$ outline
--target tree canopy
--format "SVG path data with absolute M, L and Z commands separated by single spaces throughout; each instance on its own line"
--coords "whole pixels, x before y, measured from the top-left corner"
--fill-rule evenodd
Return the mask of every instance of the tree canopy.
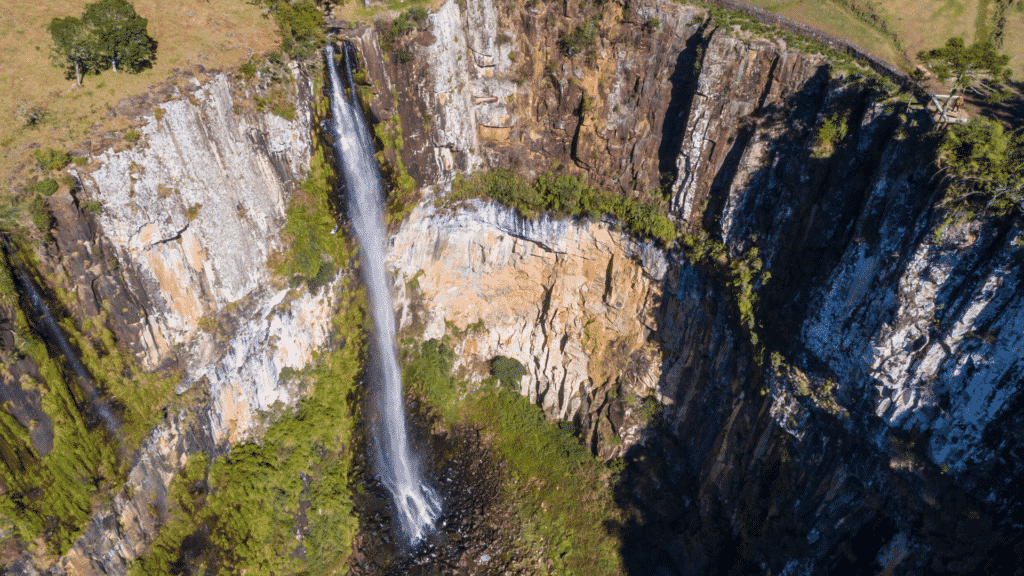
M 917 57 L 934 72 L 938 80 L 943 82 L 953 79 L 953 93 L 970 89 L 987 96 L 992 100 L 1004 99 L 1007 94 L 1002 84 L 1010 79 L 1011 71 L 1007 66 L 1010 56 L 998 53 L 993 43 L 987 40 L 979 41 L 967 46 L 962 37 L 950 37 L 943 47 L 919 52 Z
M 101 56 L 110 61 L 112 69 L 116 72 L 118 63 L 128 70 L 137 71 L 143 67 L 155 53 L 156 43 L 147 33 L 148 20 L 137 14 L 132 4 L 126 0 L 101 0 L 86 6 L 82 18 L 83 24 L 94 34 Z
M 947 129 L 939 148 L 939 164 L 953 181 L 943 203 L 957 215 L 963 215 L 982 201 L 981 212 L 999 215 L 1008 213 L 1014 209 L 1024 210 L 1024 136 L 1018 132 L 1007 134 L 999 122 L 979 116 L 964 124 L 952 125 Z
M 52 19 L 48 27 L 53 41 L 52 59 L 55 65 L 66 69 L 69 75 L 73 72 L 80 87 L 83 74 L 111 68 L 116 72 L 119 65 L 125 70 L 136 72 L 150 65 L 155 58 L 157 43 L 147 32 L 148 21 L 136 13 L 132 4 L 126 0 L 101 0 L 86 6 L 81 19 L 72 16 Z
M 67 69 L 69 74 L 73 72 L 80 87 L 82 74 L 94 69 L 98 52 L 95 40 L 84 25 L 81 19 L 71 16 L 64 18 L 53 18 L 48 27 L 54 43 L 51 59 L 55 65 Z

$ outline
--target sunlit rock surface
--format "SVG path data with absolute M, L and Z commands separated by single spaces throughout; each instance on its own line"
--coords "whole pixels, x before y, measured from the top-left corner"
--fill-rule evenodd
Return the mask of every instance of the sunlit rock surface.
M 480 321 L 484 325 L 471 333 L 459 360 L 479 375 L 486 376 L 487 362 L 499 355 L 515 358 L 530 370 L 520 389 L 555 419 L 581 419 L 580 411 L 596 410 L 624 367 L 633 362 L 638 368 L 622 394 L 656 395 L 660 366 L 650 335 L 657 327 L 656 317 L 661 283 L 667 267 L 664 255 L 650 244 L 640 243 L 605 224 L 543 218 L 531 223 L 511 210 L 492 203 L 472 202 L 466 207 L 449 213 L 420 205 L 392 238 L 388 258 L 396 270 L 400 322 L 404 327 L 420 322 L 424 338 L 440 338 L 453 327 L 461 331 Z M 424 309 L 423 318 L 415 318 L 417 306 Z
M 152 431 L 129 472 L 126 487 L 109 505 L 99 507 L 84 534 L 56 565 L 65 574 L 125 574 L 129 563 L 146 549 L 166 520 L 167 488 L 189 454 L 201 450 L 214 454 L 261 431 L 264 413 L 293 407 L 301 393 L 280 376 L 283 368 L 302 369 L 328 338 L 335 306 L 334 283 L 314 293 L 272 282 L 268 259 L 286 247 L 281 237 L 285 208 L 293 187 L 307 173 L 312 146 L 311 80 L 295 71 L 291 98 L 296 103 L 296 119 L 289 121 L 270 113 L 254 113 L 247 98 L 226 74 L 217 75 L 204 84 L 193 80 L 160 104 L 160 120 L 152 110 L 139 117 L 141 139 L 132 147 L 117 146 L 97 153 L 79 175 L 86 194 L 102 204 L 97 233 L 78 207 L 55 196 L 56 238 L 63 255 L 56 267 L 85 287 L 81 308 L 89 315 L 101 308 L 110 311 L 115 332 L 146 368 L 177 366 L 184 374 L 175 391 L 189 399 L 170 408 L 167 420 Z M 106 253 L 108 273 L 95 276 Z
M 148 303 L 149 353 L 145 359 L 151 366 L 174 345 L 186 341 L 202 317 L 263 287 L 268 271 L 266 263 L 271 253 L 283 249 L 280 233 L 289 189 L 307 169 L 310 153 L 310 106 L 297 106 L 297 119 L 291 122 L 271 113 L 238 114 L 229 78 L 222 74 L 191 92 L 189 99 L 176 99 L 161 104 L 161 119 L 154 112 L 144 118 L 139 144 L 121 152 L 106 151 L 91 159 L 100 167 L 80 175 L 85 191 L 104 205 L 98 220 L 123 265 L 136 270 Z M 300 77 L 295 86 L 305 94 L 299 101 L 309 102 L 308 89 Z

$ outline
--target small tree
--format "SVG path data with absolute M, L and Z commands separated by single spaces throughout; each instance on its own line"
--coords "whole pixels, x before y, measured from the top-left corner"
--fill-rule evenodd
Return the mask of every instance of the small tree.
M 962 37 L 953 37 L 948 39 L 943 47 L 919 52 L 917 57 L 936 74 L 937 79 L 942 82 L 953 79 L 953 86 L 946 104 L 940 106 L 940 112 L 945 118 L 945 108 L 956 93 L 970 89 L 988 97 L 989 101 L 1000 101 L 1009 95 L 1003 83 L 1010 79 L 1011 70 L 1006 67 L 1009 61 L 1009 56 L 997 52 L 992 42 L 985 40 L 966 46 Z
M 79 87 L 81 86 L 82 75 L 94 66 L 98 53 L 98 47 L 95 36 L 89 31 L 81 19 L 70 16 L 65 18 L 53 18 L 48 27 L 54 43 L 51 59 L 56 66 L 66 69 L 69 76 L 73 71 Z
M 102 0 L 86 6 L 82 18 L 69 17 L 52 19 L 48 27 L 54 43 L 53 52 L 53 63 L 60 67 L 67 67 L 69 76 L 73 70 L 79 87 L 83 75 L 90 71 L 105 69 L 108 62 L 116 73 L 119 63 L 123 69 L 138 71 L 154 60 L 157 43 L 147 32 L 148 21 L 137 14 L 131 3 L 126 0 Z
M 145 66 L 155 55 L 156 41 L 147 34 L 148 21 L 137 14 L 132 4 L 126 0 L 100 0 L 86 6 L 81 20 L 94 36 L 102 58 L 109 61 L 113 70 L 117 73 L 117 64 L 121 63 L 123 68 L 136 71 Z
M 969 215 L 968 210 L 970 206 L 977 206 L 976 200 L 984 201 L 981 212 L 999 215 L 1008 213 L 1016 208 L 1024 211 L 1024 137 L 1019 133 L 1006 134 L 1000 122 L 976 116 L 969 123 L 951 126 L 946 132 L 939 149 L 939 163 L 952 181 L 942 204 L 950 210 L 954 219 Z

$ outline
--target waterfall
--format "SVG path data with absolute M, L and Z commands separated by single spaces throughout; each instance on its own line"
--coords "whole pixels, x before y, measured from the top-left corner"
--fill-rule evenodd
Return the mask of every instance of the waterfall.
M 377 475 L 393 499 L 401 528 L 412 544 L 422 539 L 440 513 L 440 500 L 423 480 L 418 463 L 409 450 L 403 402 L 401 376 L 396 356 L 395 339 L 395 322 L 390 290 L 391 283 L 384 259 L 385 235 L 383 212 L 383 187 L 369 132 L 359 106 L 357 91 L 352 79 L 354 48 L 347 42 L 344 46 L 344 60 L 350 95 L 346 98 L 334 59 L 334 48 L 329 43 L 325 50 L 331 85 L 331 126 L 335 159 L 347 191 L 349 215 L 360 244 L 360 263 L 363 280 L 366 285 L 373 328 L 370 342 L 368 372 L 370 383 L 369 419 Z
M 69 343 L 36 287 L 34 283 L 22 269 L 12 266 L 18 283 L 28 298 L 30 306 L 47 340 L 56 346 L 77 378 L 81 389 L 85 394 L 88 401 L 88 406 L 103 423 L 107 431 L 112 435 L 117 433 L 121 427 L 121 421 L 110 405 L 102 396 L 90 377 L 89 373 Z

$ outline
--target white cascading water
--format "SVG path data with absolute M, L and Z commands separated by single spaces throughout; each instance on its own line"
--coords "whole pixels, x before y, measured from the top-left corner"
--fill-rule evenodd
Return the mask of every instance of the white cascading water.
M 367 291 L 373 327 L 369 352 L 370 402 L 373 413 L 369 415 L 378 477 L 392 496 L 402 529 L 413 545 L 421 540 L 432 527 L 440 512 L 440 500 L 423 480 L 418 463 L 409 451 L 403 402 L 401 376 L 395 351 L 395 322 L 390 290 L 391 285 L 384 258 L 385 234 L 383 214 L 383 187 L 368 128 L 362 115 L 352 77 L 353 48 L 346 43 L 344 60 L 350 94 L 347 99 L 338 75 L 333 46 L 329 44 L 325 50 L 331 84 L 332 137 L 336 164 L 346 186 L 349 215 L 360 243 L 360 262 L 362 275 Z

